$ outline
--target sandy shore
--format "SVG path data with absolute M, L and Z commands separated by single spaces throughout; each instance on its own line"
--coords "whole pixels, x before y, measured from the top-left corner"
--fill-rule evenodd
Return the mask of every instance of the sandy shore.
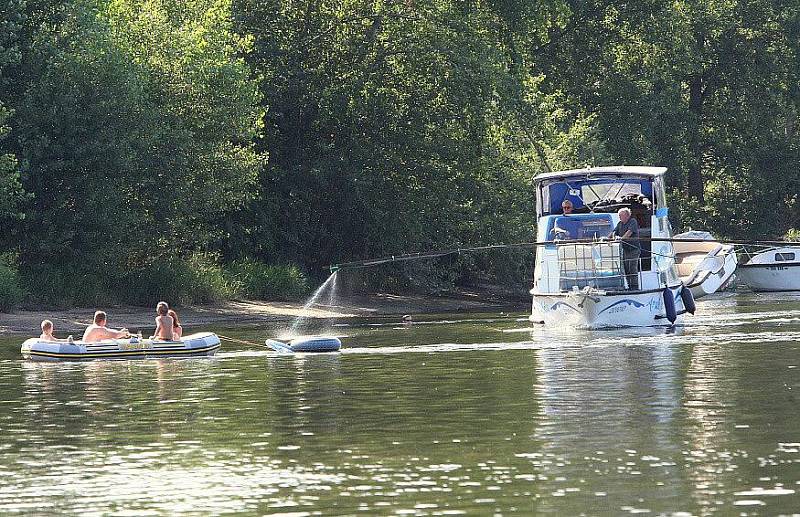
M 290 321 L 299 316 L 315 318 L 334 318 L 426 314 L 472 311 L 526 310 L 529 303 L 521 299 L 504 299 L 479 293 L 464 292 L 456 296 L 441 297 L 381 294 L 346 299 L 335 305 L 315 305 L 310 309 L 304 310 L 302 304 L 281 302 L 234 301 L 212 306 L 176 307 L 182 324 L 195 329 L 207 325 L 224 325 L 253 324 L 264 322 Z M 65 310 L 44 311 L 22 310 L 9 314 L 0 312 L 0 334 L 16 333 L 38 335 L 40 322 L 45 318 L 54 321 L 57 335 L 68 334 L 80 334 L 91 321 L 95 308 L 72 308 Z M 154 309 L 131 306 L 102 307 L 109 314 L 109 326 L 117 328 L 124 326 L 134 331 L 141 328 L 145 333 L 154 325 Z

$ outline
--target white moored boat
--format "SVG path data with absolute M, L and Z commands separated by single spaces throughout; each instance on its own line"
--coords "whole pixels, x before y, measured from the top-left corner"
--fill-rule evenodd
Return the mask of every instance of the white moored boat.
M 684 287 L 677 273 L 672 244 L 669 240 L 672 236 L 665 199 L 664 176 L 667 168 L 618 166 L 574 170 L 542 174 L 535 178 L 537 202 L 537 241 L 549 243 L 537 248 L 532 295 L 532 321 L 552 325 L 595 328 L 610 327 L 672 325 L 681 314 L 694 311 L 694 302 L 690 291 Z M 642 249 L 637 289 L 630 289 L 623 268 L 621 242 L 601 240 L 611 233 L 619 221 L 618 208 L 629 208 L 639 225 Z M 575 209 L 571 215 L 563 215 L 561 207 L 564 200 L 571 201 Z
M 753 256 L 747 263 L 739 265 L 738 274 L 739 282 L 747 285 L 754 291 L 793 291 L 800 290 L 800 247 L 782 247 L 767 250 Z
M 42 341 L 38 338 L 32 338 L 25 341 L 21 347 L 21 354 L 27 359 L 39 361 L 70 361 L 100 359 L 141 359 L 150 358 L 206 356 L 214 355 L 220 347 L 220 339 L 216 334 L 205 332 L 185 336 L 179 341 L 156 341 L 148 339 L 139 340 L 135 337 L 128 339 L 118 339 L 94 343 L 85 343 L 78 341 L 71 343 L 52 342 Z
M 702 231 L 690 231 L 681 234 L 675 235 L 673 245 L 678 273 L 682 281 L 692 292 L 695 300 L 723 289 L 734 281 L 738 261 L 733 245 L 718 243 L 710 233 Z

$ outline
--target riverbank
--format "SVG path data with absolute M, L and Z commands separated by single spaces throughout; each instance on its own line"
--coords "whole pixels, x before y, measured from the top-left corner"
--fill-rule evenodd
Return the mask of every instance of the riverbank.
M 319 304 L 310 309 L 303 309 L 303 303 L 236 300 L 208 306 L 176 307 L 182 324 L 188 333 L 208 325 L 229 325 L 256 324 L 263 322 L 291 321 L 300 316 L 312 318 L 354 318 L 359 317 L 427 314 L 471 311 L 526 310 L 529 302 L 521 297 L 505 296 L 495 292 L 481 292 L 462 291 L 446 296 L 401 295 L 380 293 L 371 295 L 345 298 L 331 305 Z M 38 335 L 41 320 L 50 318 L 54 323 L 57 335 L 80 334 L 91 321 L 95 308 L 73 308 L 64 310 L 21 310 L 10 313 L 0 313 L 0 334 L 18 334 Z M 153 325 L 154 315 L 152 308 L 132 306 L 112 306 L 103 308 L 109 314 L 109 326 L 117 328 L 124 326 L 133 331 L 141 329 L 146 334 Z

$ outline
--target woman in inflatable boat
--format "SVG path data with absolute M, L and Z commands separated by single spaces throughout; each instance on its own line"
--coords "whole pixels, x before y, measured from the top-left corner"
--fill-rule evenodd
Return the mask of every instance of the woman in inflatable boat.
M 168 314 L 173 320 L 173 324 L 172 328 L 173 334 L 173 339 L 177 341 L 181 339 L 182 333 L 182 327 L 179 321 L 177 313 L 173 309 L 169 309 Z

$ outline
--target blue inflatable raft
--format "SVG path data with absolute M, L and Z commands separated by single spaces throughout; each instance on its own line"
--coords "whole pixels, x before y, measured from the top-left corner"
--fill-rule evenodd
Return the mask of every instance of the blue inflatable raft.
M 209 356 L 214 355 L 221 345 L 219 337 L 215 334 L 206 332 L 185 336 L 179 341 L 158 341 L 147 339 L 139 340 L 135 337 L 128 339 L 118 339 L 94 343 L 85 343 L 78 341 L 72 343 L 50 342 L 42 341 L 38 338 L 32 338 L 25 341 L 21 347 L 21 352 L 24 358 L 39 361 L 74 361 L 100 359 L 140 359 L 151 358 Z
M 304 353 L 331 352 L 339 351 L 341 347 L 340 339 L 333 337 L 312 336 L 295 339 L 285 343 L 277 340 L 269 339 L 266 340 L 266 345 L 278 352 L 293 353 L 300 352 Z

